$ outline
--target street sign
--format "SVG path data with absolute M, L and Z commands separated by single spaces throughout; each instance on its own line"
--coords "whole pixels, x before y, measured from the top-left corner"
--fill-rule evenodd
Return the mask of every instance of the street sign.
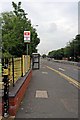
M 30 31 L 24 31 L 24 42 L 26 43 L 30 43 Z

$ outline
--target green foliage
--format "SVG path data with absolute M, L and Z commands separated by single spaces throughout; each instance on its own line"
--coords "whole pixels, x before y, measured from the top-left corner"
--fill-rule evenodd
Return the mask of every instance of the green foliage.
M 3 22 L 2 25 L 2 41 L 3 39 L 2 43 L 3 49 L 2 48 L 3 54 L 4 56 L 9 55 L 9 56 L 12 55 L 16 57 L 19 57 L 23 55 L 21 54 L 25 54 L 27 53 L 26 50 L 26 44 L 24 42 L 24 34 L 23 34 L 25 30 L 27 31 L 28 29 L 31 33 L 31 43 L 29 45 L 29 52 L 30 56 L 33 52 L 37 52 L 36 48 L 39 43 L 40 43 L 40 39 L 39 39 L 36 31 L 31 25 L 31 21 L 26 17 L 27 13 L 24 13 L 26 12 L 22 9 L 21 8 L 21 2 L 18 3 L 18 5 L 13 2 L 12 3 L 14 9 L 13 13 L 12 11 L 10 12 L 5 12 L 1 14 L 2 16 L 1 18 Z
M 48 56 L 55 59 L 62 59 L 64 56 L 64 48 L 63 48 L 49 52 Z
M 12 56 L 7 50 L 5 53 L 4 51 L 3 57 L 12 57 Z
M 56 59 L 62 59 L 64 57 L 69 59 L 67 60 L 80 61 L 80 34 L 79 34 L 77 35 L 76 35 L 75 39 L 74 39 L 70 42 L 68 44 L 65 48 L 57 49 L 59 50 L 54 50 L 48 53 L 48 56 L 51 57 L 52 57 Z M 70 58 L 71 58 L 71 59 L 70 60 Z
M 0 59 L 2 55 L 2 27 L 1 22 L 2 24 L 2 19 L 0 17 Z
M 43 54 L 42 57 L 45 58 L 46 58 L 46 54 Z

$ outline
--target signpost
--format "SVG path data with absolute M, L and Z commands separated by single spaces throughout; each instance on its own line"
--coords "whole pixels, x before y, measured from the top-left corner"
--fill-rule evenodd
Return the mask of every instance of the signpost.
M 27 56 L 28 54 L 28 45 L 30 42 L 30 31 L 24 31 L 24 43 L 28 44 L 27 45 Z

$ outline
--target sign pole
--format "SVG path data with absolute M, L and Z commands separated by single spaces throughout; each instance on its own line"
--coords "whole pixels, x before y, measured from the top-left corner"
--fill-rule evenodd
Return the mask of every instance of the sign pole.
M 28 43 L 26 44 L 27 48 L 27 56 L 28 54 Z
M 28 68 L 28 45 L 30 42 L 30 31 L 24 31 L 24 42 L 26 43 L 27 55 L 27 70 Z

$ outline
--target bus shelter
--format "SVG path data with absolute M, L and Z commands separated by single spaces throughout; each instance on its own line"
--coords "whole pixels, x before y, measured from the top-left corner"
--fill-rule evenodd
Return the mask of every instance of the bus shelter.
M 35 69 L 40 69 L 40 54 L 38 53 L 33 53 L 32 56 L 32 67 L 33 71 Z

